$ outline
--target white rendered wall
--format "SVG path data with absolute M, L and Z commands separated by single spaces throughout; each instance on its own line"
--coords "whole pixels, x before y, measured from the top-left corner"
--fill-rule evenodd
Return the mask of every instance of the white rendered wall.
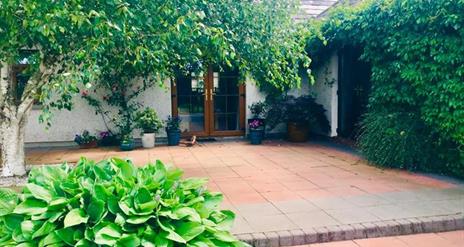
M 337 93 L 338 89 L 338 56 L 334 53 L 321 67 L 314 71 L 315 78 L 316 80 L 315 85 L 310 88 L 310 92 L 315 96 L 316 102 L 323 105 L 326 110 L 326 115 L 329 121 L 330 125 L 330 130 L 329 137 L 337 136 L 338 120 L 338 97 Z
M 61 111 L 54 111 L 54 115 L 52 121 L 52 126 L 46 131 L 45 125 L 39 123 L 40 108 L 36 107 L 31 111 L 26 128 L 26 143 L 53 142 L 68 142 L 73 141 L 75 135 L 86 130 L 96 134 L 101 131 L 107 131 L 100 115 L 95 115 L 95 111 L 92 107 L 88 105 L 86 101 L 79 96 L 73 98 L 74 106 L 72 111 L 63 110 Z M 170 83 L 166 81 L 166 88 L 154 87 L 146 91 L 139 96 L 138 100 L 142 105 L 154 108 L 157 112 L 159 117 L 164 120 L 171 114 L 171 104 Z M 166 136 L 163 128 L 157 136 Z M 134 137 L 139 137 L 139 131 L 134 131 Z

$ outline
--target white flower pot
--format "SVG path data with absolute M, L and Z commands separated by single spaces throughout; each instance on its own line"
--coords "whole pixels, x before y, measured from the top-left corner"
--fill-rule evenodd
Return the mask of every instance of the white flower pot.
M 142 137 L 142 146 L 145 148 L 153 148 L 155 145 L 155 133 L 144 133 Z

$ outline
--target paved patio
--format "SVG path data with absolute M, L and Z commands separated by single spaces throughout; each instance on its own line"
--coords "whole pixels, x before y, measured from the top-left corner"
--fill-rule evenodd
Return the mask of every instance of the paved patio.
M 352 238 L 392 235 L 420 232 L 451 230 L 463 228 L 464 202 L 464 185 L 398 170 L 384 170 L 368 165 L 356 155 L 323 145 L 313 143 L 297 144 L 275 141 L 269 141 L 259 146 L 253 146 L 241 141 L 209 142 L 192 148 L 162 146 L 151 149 L 140 149 L 129 152 L 120 152 L 115 149 L 93 149 L 89 150 L 69 149 L 41 149 L 27 150 L 27 164 L 55 164 L 63 161 L 74 162 L 81 156 L 97 160 L 114 156 L 129 157 L 140 166 L 151 160 L 159 159 L 166 163 L 171 163 L 185 170 L 186 176 L 210 177 L 209 189 L 225 193 L 224 207 L 238 213 L 234 233 L 252 242 L 262 238 L 270 241 L 277 238 L 281 245 L 286 245 L 344 239 L 349 239 L 342 230 L 343 238 L 330 237 L 331 230 L 349 227 L 354 234 Z M 369 225 L 381 229 L 382 225 L 401 223 L 411 225 L 410 232 L 399 231 L 386 234 L 369 234 Z M 444 227 L 428 228 L 424 219 L 431 217 L 429 222 L 436 222 L 436 216 L 451 217 L 453 227 Z M 316 241 L 309 239 L 309 232 L 316 233 Z M 365 232 L 357 235 L 356 230 L 361 227 Z M 416 220 L 421 230 L 413 229 Z M 322 234 L 317 235 L 320 229 L 325 229 Z M 291 239 L 285 243 L 286 237 Z

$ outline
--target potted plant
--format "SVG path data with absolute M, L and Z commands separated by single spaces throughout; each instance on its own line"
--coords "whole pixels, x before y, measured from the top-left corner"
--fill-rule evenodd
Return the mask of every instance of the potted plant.
M 264 139 L 265 125 L 265 117 L 267 109 L 267 104 L 263 102 L 256 102 L 249 106 L 249 109 L 252 115 L 252 118 L 248 119 L 249 135 L 249 136 L 251 143 L 257 145 L 257 144 L 261 144 L 263 137 Z
M 323 133 L 327 133 L 329 129 L 329 123 L 325 115 L 325 110 L 322 105 L 316 103 L 314 98 L 308 95 L 300 96 L 301 97 L 288 96 L 272 101 L 268 114 L 268 119 L 274 127 L 278 123 L 287 123 L 287 136 L 289 141 L 296 142 L 303 142 L 307 141 L 310 130 L 316 130 Z
M 93 148 L 97 147 L 97 137 L 90 134 L 89 131 L 85 130 L 84 130 L 82 134 L 76 134 L 74 140 L 79 146 L 81 148 L 85 149 L 89 148 Z
M 180 126 L 181 119 L 178 117 L 177 116 L 173 117 L 169 116 L 167 121 L 166 122 L 166 130 L 168 142 L 169 147 L 170 146 L 177 146 L 179 143 L 181 135 Z
M 249 131 L 249 135 L 250 143 L 254 145 L 258 145 L 262 143 L 262 139 L 264 138 L 264 124 L 263 119 L 254 119 L 248 123 Z
M 128 135 L 124 135 L 121 139 L 120 148 L 120 150 L 125 151 L 130 151 L 134 149 L 134 142 L 132 136 Z
M 138 128 L 142 129 L 143 133 L 142 138 L 142 144 L 144 148 L 150 148 L 154 147 L 155 143 L 155 134 L 159 129 L 162 125 L 162 123 L 160 119 L 159 119 L 155 110 L 147 107 L 145 110 L 136 113 L 135 120 Z
M 104 147 L 111 146 L 117 146 L 120 142 L 120 141 L 117 135 L 114 134 L 110 131 L 103 131 L 99 133 L 99 137 L 98 144 L 100 146 L 106 146 Z

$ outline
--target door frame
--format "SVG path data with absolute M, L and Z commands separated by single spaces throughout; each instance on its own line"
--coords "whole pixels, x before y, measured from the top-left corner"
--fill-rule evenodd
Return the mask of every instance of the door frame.
M 244 136 L 246 131 L 245 125 L 246 109 L 246 87 L 245 83 L 241 83 L 237 85 L 239 90 L 238 94 L 239 98 L 239 130 L 225 131 L 219 131 L 214 129 L 214 122 L 215 118 L 214 111 L 214 71 L 212 66 L 210 66 L 204 76 L 205 87 L 204 100 L 204 131 L 198 132 L 183 132 L 181 133 L 183 137 L 193 136 L 193 135 L 201 137 L 213 137 L 236 136 Z M 172 116 L 178 116 L 178 111 L 177 88 L 176 78 L 171 80 L 171 98 Z

